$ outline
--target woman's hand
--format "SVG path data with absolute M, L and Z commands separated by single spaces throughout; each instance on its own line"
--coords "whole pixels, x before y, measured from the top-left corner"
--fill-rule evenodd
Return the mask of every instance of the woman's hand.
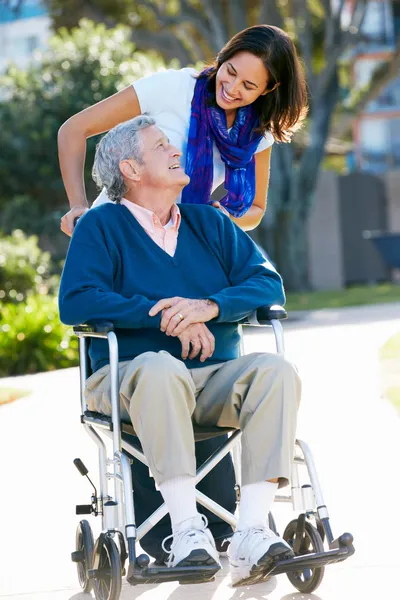
M 215 201 L 211 203 L 211 205 L 218 209 L 222 212 L 229 217 L 230 217 L 230 214 L 225 207 L 221 205 L 219 201 Z
M 182 351 L 181 356 L 183 360 L 190 359 L 194 359 L 201 351 L 200 360 L 202 363 L 213 354 L 215 347 L 215 338 L 204 323 L 197 323 L 188 326 L 178 337 L 182 345 Z
M 175 297 L 160 300 L 153 306 L 149 312 L 149 316 L 154 316 L 162 310 L 162 316 L 160 326 L 160 330 L 166 333 L 166 335 L 178 336 L 190 325 L 194 323 L 204 323 L 218 316 L 219 310 L 218 304 L 210 300 L 196 299 L 190 299 L 179 297 Z
M 81 216 L 90 209 L 84 206 L 75 206 L 62 217 L 60 227 L 63 232 L 70 237 L 71 237 L 75 226 L 74 221 Z

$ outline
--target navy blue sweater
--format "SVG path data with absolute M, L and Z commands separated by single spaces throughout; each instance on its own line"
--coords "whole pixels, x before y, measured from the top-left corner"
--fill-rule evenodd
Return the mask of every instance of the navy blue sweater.
M 144 352 L 165 350 L 181 360 L 181 344 L 178 338 L 165 335 L 160 329 L 161 313 L 152 318 L 148 314 L 150 308 L 160 299 L 176 296 L 191 298 L 210 298 L 219 305 L 219 316 L 206 324 L 215 337 L 215 350 L 213 356 L 201 364 L 198 358 L 185 361 L 189 369 L 237 358 L 239 349 L 238 321 L 262 305 L 283 304 L 285 300 L 281 278 L 261 254 L 250 238 L 226 216 L 213 207 L 202 205 L 180 205 L 182 217 L 175 256 L 171 257 L 152 240 L 126 207 L 122 205 L 108 203 L 88 211 L 78 222 L 70 244 L 61 280 L 59 306 L 61 321 L 68 325 L 89 324 L 104 320 L 113 321 L 118 339 L 120 361 L 130 360 Z M 95 338 L 90 345 L 90 354 L 93 372 L 109 362 L 107 341 Z

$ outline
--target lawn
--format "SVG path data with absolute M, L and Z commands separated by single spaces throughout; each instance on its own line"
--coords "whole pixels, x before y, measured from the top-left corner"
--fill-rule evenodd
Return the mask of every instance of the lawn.
M 381 392 L 397 409 L 400 415 L 400 333 L 397 333 L 388 339 L 385 344 L 381 347 L 379 355 L 381 376 Z
M 400 285 L 388 283 L 371 286 L 355 286 L 342 290 L 317 291 L 302 293 L 287 293 L 287 302 L 285 307 L 288 311 L 301 310 L 315 310 L 325 308 L 334 308 L 394 302 L 400 302 Z
M 25 390 L 9 388 L 0 388 L 0 406 L 14 401 L 18 399 L 27 396 L 32 392 Z

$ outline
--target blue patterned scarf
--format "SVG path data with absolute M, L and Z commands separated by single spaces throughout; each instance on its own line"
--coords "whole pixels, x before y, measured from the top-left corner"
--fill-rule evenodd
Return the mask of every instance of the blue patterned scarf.
M 182 193 L 182 203 L 209 204 L 211 195 L 213 178 L 213 141 L 215 141 L 218 150 L 225 165 L 225 188 L 228 193 L 219 202 L 235 217 L 239 217 L 246 213 L 252 204 L 255 196 L 255 163 L 254 154 L 263 136 L 259 133 L 251 133 L 259 126 L 259 119 L 253 106 L 249 105 L 238 109 L 233 127 L 228 134 L 225 111 L 217 105 L 211 104 L 212 100 L 215 95 L 208 87 L 207 69 L 200 74 L 196 83 L 192 102 L 185 170 L 190 178 L 190 182 L 184 189 Z

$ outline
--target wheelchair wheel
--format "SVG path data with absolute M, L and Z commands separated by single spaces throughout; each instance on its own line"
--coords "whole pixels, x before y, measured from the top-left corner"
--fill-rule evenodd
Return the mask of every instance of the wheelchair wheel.
M 289 580 L 296 589 L 301 592 L 310 593 L 316 590 L 322 581 L 324 574 L 324 567 L 316 567 L 314 568 L 308 568 L 301 571 L 292 571 L 286 573 Z M 324 551 L 323 543 L 320 535 L 316 528 L 309 522 L 305 520 L 305 529 L 304 536 L 301 542 L 300 549 L 295 555 L 305 555 Z M 287 526 L 283 534 L 283 538 L 293 549 L 295 542 L 297 527 L 297 520 L 293 520 Z
M 76 533 L 76 552 L 72 554 L 72 559 L 77 565 L 78 580 L 83 592 L 88 593 L 92 590 L 92 583 L 88 576 L 88 570 L 92 568 L 92 562 L 94 543 L 92 531 L 90 526 L 87 520 L 82 520 L 78 525 Z
M 121 531 L 117 531 L 118 544 L 121 563 L 122 576 L 126 575 L 125 563 L 128 557 L 128 554 L 126 548 L 125 540 L 123 535 Z
M 113 539 L 107 535 L 105 536 L 101 535 L 95 544 L 93 556 L 99 559 L 99 565 L 96 577 L 93 581 L 93 587 L 96 600 L 118 600 L 121 592 L 122 581 L 121 558 L 117 547 Z

